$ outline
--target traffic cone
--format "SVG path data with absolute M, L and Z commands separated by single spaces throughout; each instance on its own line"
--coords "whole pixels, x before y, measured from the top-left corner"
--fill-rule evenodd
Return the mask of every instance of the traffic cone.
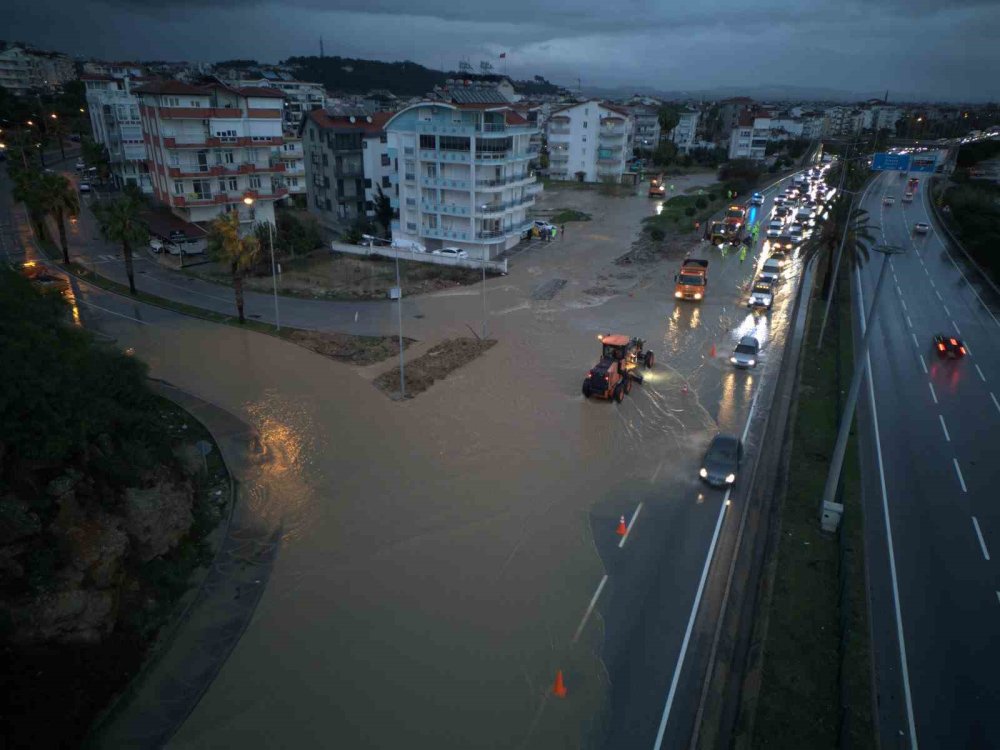
M 715 358 L 717 356 L 717 352 L 715 343 L 714 342 L 711 346 L 710 351 L 710 356 L 711 358 Z
M 687 384 L 684 384 L 682 387 L 682 392 L 683 394 L 687 394 L 689 391 Z
M 627 533 L 627 529 L 624 516 L 621 516 L 619 523 L 616 530 L 616 535 L 623 536 Z
M 559 698 L 564 698 L 567 694 L 567 690 L 564 682 L 562 670 L 558 670 L 552 691 L 555 696 Z

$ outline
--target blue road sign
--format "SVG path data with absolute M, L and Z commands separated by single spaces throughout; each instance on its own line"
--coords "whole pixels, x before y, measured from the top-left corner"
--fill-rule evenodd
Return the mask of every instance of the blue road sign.
M 881 152 L 877 152 L 874 156 L 871 168 L 874 171 L 910 171 L 910 154 L 905 154 Z
M 913 172 L 924 172 L 931 173 L 935 171 L 937 160 L 936 154 L 919 154 L 912 157 L 908 171 Z

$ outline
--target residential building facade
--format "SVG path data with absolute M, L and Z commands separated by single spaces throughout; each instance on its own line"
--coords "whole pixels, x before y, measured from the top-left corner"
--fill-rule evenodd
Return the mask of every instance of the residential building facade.
M 16 96 L 23 96 L 34 92 L 58 90 L 66 83 L 76 78 L 74 62 L 65 54 L 36 50 L 16 45 L 12 45 L 0 51 L 0 86 Z
M 388 157 L 394 167 L 392 204 L 399 214 L 393 225 L 393 238 L 419 242 L 429 249 L 450 246 L 462 248 L 473 258 L 490 259 L 517 244 L 530 225 L 527 214 L 540 188 L 528 166 L 538 153 L 530 143 L 536 128 L 508 106 L 499 104 L 455 104 L 439 102 L 419 102 L 400 111 L 387 121 Z
M 767 143 L 771 134 L 771 118 L 765 113 L 756 115 L 745 111 L 738 119 L 737 123 L 730 134 L 729 150 L 728 155 L 730 159 L 749 159 L 762 162 L 765 158 Z
M 583 182 L 620 181 L 630 154 L 629 145 L 632 139 L 633 119 L 625 109 L 596 100 L 591 100 L 553 110 L 547 124 L 547 139 L 549 151 L 549 174 L 553 179 L 576 180 Z
M 308 210 L 330 231 L 341 232 L 361 218 L 373 218 L 375 214 L 375 201 L 380 189 L 386 196 L 393 192 L 391 177 L 392 163 L 388 155 L 387 137 L 384 126 L 393 113 L 381 112 L 370 114 L 346 115 L 331 114 L 324 110 L 312 110 L 306 116 L 301 127 L 301 141 L 303 148 Z
M 130 185 L 138 188 L 145 194 L 153 194 L 153 184 L 148 168 L 148 151 L 143 135 L 139 98 L 134 92 L 134 88 L 143 83 L 129 78 L 116 78 L 105 75 L 85 74 L 80 77 L 85 86 L 90 121 L 94 140 L 104 146 L 108 154 L 111 178 L 116 186 L 120 189 Z
M 632 145 L 634 150 L 649 152 L 655 151 L 659 144 L 661 135 L 658 112 L 655 107 L 639 105 L 627 108 L 633 119 L 633 141 Z
M 695 145 L 697 138 L 697 132 L 700 113 L 694 110 L 686 109 L 678 112 L 678 123 L 669 135 L 670 140 L 676 145 L 679 153 L 685 154 L 690 152 Z
M 192 223 L 208 222 L 225 212 L 238 212 L 248 231 L 251 221 L 274 223 L 274 203 L 287 196 L 287 189 L 279 185 L 276 178 L 284 173 L 285 165 L 272 157 L 272 150 L 285 144 L 282 134 L 283 95 L 275 89 L 230 87 L 220 83 L 197 85 L 173 80 L 148 84 L 136 90 L 140 101 L 140 113 L 154 195 L 178 217 Z M 243 204 L 246 198 L 253 200 L 251 208 Z

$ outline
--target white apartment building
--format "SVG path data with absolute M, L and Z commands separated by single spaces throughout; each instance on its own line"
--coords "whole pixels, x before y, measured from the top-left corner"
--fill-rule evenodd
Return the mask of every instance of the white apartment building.
M 146 77 L 146 69 L 142 64 L 126 62 L 109 62 L 94 60 L 88 60 L 83 63 L 83 74 L 91 76 L 106 76 L 119 79 L 127 77 L 133 79 Z
M 669 137 L 672 142 L 677 146 L 678 152 L 687 154 L 695 146 L 697 130 L 700 115 L 699 111 L 689 110 L 678 111 L 679 119 L 678 123 L 670 133 Z
M 864 112 L 854 107 L 838 106 L 824 110 L 825 115 L 828 123 L 827 132 L 832 135 L 853 135 L 861 131 L 864 126 Z
M 528 165 L 538 155 L 530 140 L 536 128 L 505 104 L 453 104 L 441 102 L 421 102 L 405 108 L 386 121 L 388 156 L 394 171 L 391 179 L 396 190 L 391 199 L 400 216 L 393 222 L 393 238 L 417 241 L 429 249 L 452 245 L 467 250 L 470 257 L 489 259 L 516 245 L 530 225 L 527 212 L 540 188 Z
M 76 77 L 73 61 L 65 54 L 35 50 L 15 45 L 0 51 L 0 86 L 16 96 L 21 96 L 38 91 L 51 91 L 60 89 L 63 85 Z
M 764 161 L 766 153 L 766 148 L 771 132 L 771 117 L 765 114 L 761 115 L 755 115 L 745 111 L 739 117 L 735 126 L 730 133 L 730 141 L 728 155 L 730 159 L 737 159 L 741 158 Z
M 136 186 L 145 194 L 153 194 L 153 184 L 147 166 L 148 153 L 143 134 L 139 108 L 139 100 L 133 89 L 143 83 L 129 78 L 116 78 L 104 75 L 85 74 L 80 77 L 85 86 L 88 109 L 94 140 L 105 146 L 109 157 L 111 177 L 117 187 Z
M 649 106 L 637 105 L 625 108 L 630 112 L 634 122 L 632 147 L 635 150 L 654 152 L 659 145 L 661 134 L 657 108 Z
M 375 200 L 380 190 L 387 196 L 394 196 L 391 177 L 394 168 L 388 155 L 387 134 L 383 128 L 393 113 L 381 112 L 370 114 L 346 115 L 331 114 L 325 110 L 315 110 L 308 113 L 303 123 L 300 140 L 305 150 L 305 184 L 307 191 L 307 208 L 330 231 L 342 231 L 362 217 L 375 218 Z
M 799 139 L 803 137 L 803 121 L 797 118 L 783 117 L 779 118 L 772 118 L 771 123 L 770 140 L 775 141 L 779 141 Z
M 547 124 L 547 139 L 549 151 L 549 174 L 554 179 L 596 182 L 607 180 L 620 181 L 630 154 L 628 146 L 632 139 L 633 120 L 625 109 L 596 100 L 591 100 L 553 110 Z
M 140 113 L 154 195 L 178 217 L 192 223 L 208 222 L 224 212 L 238 212 L 242 222 L 274 222 L 274 202 L 286 197 L 287 189 L 279 185 L 277 178 L 284 173 L 285 164 L 272 156 L 273 149 L 284 145 L 282 130 L 283 95 L 275 89 L 230 87 L 220 83 L 196 85 L 176 81 L 153 82 L 135 90 L 140 102 Z M 244 205 L 244 198 L 254 199 L 251 209 Z
M 326 98 L 326 91 L 320 83 L 299 81 L 289 74 L 281 71 L 266 70 L 256 71 L 254 75 L 247 75 L 247 71 L 242 71 L 242 75 L 222 78 L 225 84 L 239 88 L 253 87 L 273 88 L 281 92 L 284 97 L 283 123 L 285 131 L 289 133 L 297 133 L 302 123 L 303 116 L 312 110 L 323 109 Z
M 303 143 L 297 132 L 292 134 L 285 132 L 282 137 L 284 143 L 272 151 L 272 160 L 282 163 L 284 167 L 284 171 L 273 176 L 276 187 L 282 187 L 286 189 L 289 197 L 298 195 L 305 196 L 307 191 Z

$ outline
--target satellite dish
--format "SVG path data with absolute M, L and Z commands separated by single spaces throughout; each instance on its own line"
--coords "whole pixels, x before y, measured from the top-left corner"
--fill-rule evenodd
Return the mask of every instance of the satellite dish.
M 368 123 L 372 123 L 373 121 L 373 119 L 371 115 L 367 115 L 369 116 L 366 116 L 366 120 Z
M 355 123 L 356 121 L 356 117 L 353 115 L 352 114 L 349 118 L 349 122 L 351 123 Z

